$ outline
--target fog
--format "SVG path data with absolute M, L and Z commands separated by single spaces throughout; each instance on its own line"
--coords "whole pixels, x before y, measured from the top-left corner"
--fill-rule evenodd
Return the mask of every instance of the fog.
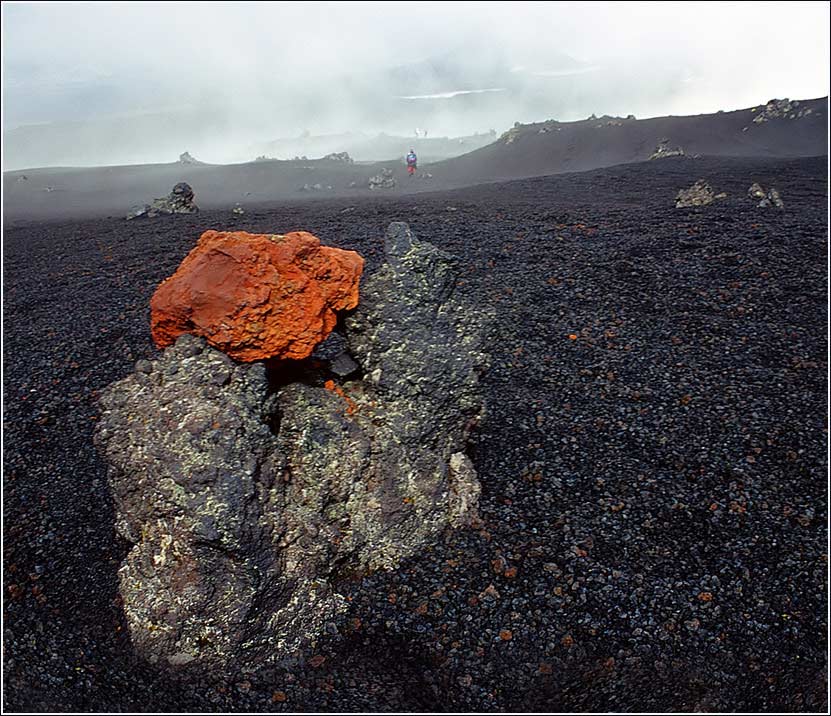
M 774 97 L 809 98 L 827 95 L 829 78 L 829 7 L 827 3 L 418 3 L 10 3 L 2 3 L 4 169 L 51 165 L 83 165 L 172 161 L 184 150 L 208 162 L 247 161 L 273 147 L 290 156 L 293 144 L 274 140 L 310 135 L 353 135 L 330 138 L 331 151 L 365 143 L 380 132 L 411 138 L 418 127 L 435 137 L 504 131 L 516 121 L 573 120 L 592 114 L 652 116 L 702 113 L 753 106 Z M 310 143 L 297 140 L 298 154 Z

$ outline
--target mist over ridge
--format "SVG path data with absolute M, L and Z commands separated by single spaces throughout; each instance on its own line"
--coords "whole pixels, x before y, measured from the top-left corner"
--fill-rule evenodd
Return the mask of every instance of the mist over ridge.
M 278 141 L 292 158 L 291 138 L 344 134 L 449 137 L 503 132 L 517 122 L 581 120 L 590 114 L 643 117 L 713 112 L 753 106 L 773 97 L 805 98 L 823 96 L 829 78 L 826 59 L 828 6 L 800 3 L 763 7 L 763 12 L 749 13 L 737 4 L 513 3 L 506 6 L 423 3 L 390 6 L 316 3 L 278 5 L 169 3 L 162 7 L 154 4 L 66 5 L 3 4 L 4 76 L 4 169 L 168 162 L 186 150 L 204 161 L 222 163 L 249 161 Z

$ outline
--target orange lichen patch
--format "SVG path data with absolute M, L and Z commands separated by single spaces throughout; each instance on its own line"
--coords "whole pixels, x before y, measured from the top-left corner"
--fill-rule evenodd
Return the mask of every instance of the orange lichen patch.
M 698 598 L 699 600 L 704 602 L 708 602 L 712 601 L 713 597 L 713 596 L 711 592 L 702 592 L 698 594 Z
M 158 347 L 170 346 L 180 334 L 188 333 L 205 337 L 208 343 L 238 360 L 247 362 L 271 358 L 302 359 L 310 355 L 316 345 L 327 337 L 337 322 L 337 312 L 354 308 L 358 302 L 359 282 L 365 260 L 355 252 L 321 246 L 318 238 L 304 231 L 275 235 L 206 231 L 173 275 L 160 284 L 151 300 L 151 334 Z
M 332 380 L 327 380 L 324 384 L 325 388 L 341 397 L 347 403 L 347 415 L 352 415 L 357 409 L 356 403 L 345 393 L 343 389 Z

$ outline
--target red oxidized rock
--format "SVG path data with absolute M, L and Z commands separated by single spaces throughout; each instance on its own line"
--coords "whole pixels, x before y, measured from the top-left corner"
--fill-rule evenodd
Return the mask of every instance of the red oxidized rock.
M 364 261 L 356 252 L 321 246 L 319 239 L 307 232 L 294 232 L 284 235 L 251 234 L 244 232 L 206 231 L 175 273 L 160 285 L 151 299 L 151 330 L 154 341 L 160 347 L 171 345 L 180 334 L 187 333 L 202 336 L 212 345 L 238 360 L 246 362 L 275 357 L 301 359 L 310 355 L 316 345 L 327 337 L 336 324 L 338 311 L 354 308 L 358 302 L 358 289 Z

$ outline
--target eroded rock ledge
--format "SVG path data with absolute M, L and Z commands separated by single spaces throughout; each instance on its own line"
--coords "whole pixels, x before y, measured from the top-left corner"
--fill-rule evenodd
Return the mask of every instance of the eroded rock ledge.
M 393 568 L 450 529 L 476 521 L 480 486 L 465 448 L 470 432 L 484 412 L 477 380 L 486 366 L 482 319 L 453 294 L 458 274 L 454 259 L 426 242 L 417 242 L 405 224 L 391 224 L 385 240 L 387 263 L 363 283 L 359 306 L 345 323 L 348 350 L 360 366 L 361 379 L 335 384 L 331 374 L 310 374 L 306 382 L 291 382 L 272 393 L 264 363 L 238 364 L 199 338 L 184 334 L 155 361 L 139 361 L 136 372 L 103 392 L 96 441 L 110 464 L 109 478 L 116 504 L 118 532 L 133 545 L 117 575 L 135 650 L 152 660 L 177 665 L 195 662 L 210 668 L 251 668 L 292 654 L 319 635 L 329 619 L 345 606 L 336 586 L 339 575 Z

